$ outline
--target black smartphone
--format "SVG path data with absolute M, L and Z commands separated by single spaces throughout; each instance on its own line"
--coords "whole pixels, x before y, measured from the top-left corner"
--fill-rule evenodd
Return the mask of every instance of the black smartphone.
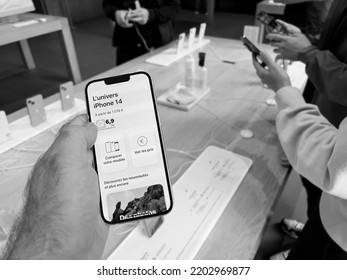
M 242 40 L 244 46 L 253 54 L 254 54 L 257 60 L 261 66 L 265 68 L 266 66 L 266 64 L 259 58 L 260 52 L 260 51 L 246 36 L 242 36 L 241 38 L 241 42 Z
M 260 56 L 260 51 L 246 36 L 242 36 L 241 39 L 241 40 L 246 48 L 251 52 L 258 56 L 259 54 Z
M 260 21 L 263 25 L 264 24 L 268 32 L 273 32 L 278 33 L 284 35 L 288 35 L 288 33 L 285 27 L 276 21 L 276 19 L 268 14 L 262 11 L 260 13 L 256 15 L 256 19 Z
M 105 222 L 113 224 L 166 214 L 171 210 L 173 205 L 169 175 L 160 123 L 151 78 L 147 72 L 136 72 L 118 76 L 110 77 L 89 82 L 85 89 L 88 113 L 91 122 L 96 124 L 98 131 L 98 135 L 93 149 L 95 168 L 98 174 L 101 202 L 101 213 Z
M 259 57 L 260 53 L 260 51 L 247 37 L 243 35 L 241 38 L 241 40 L 244 46 L 253 54 L 254 54 L 257 60 L 261 66 L 261 67 L 266 67 L 265 61 L 264 63 Z

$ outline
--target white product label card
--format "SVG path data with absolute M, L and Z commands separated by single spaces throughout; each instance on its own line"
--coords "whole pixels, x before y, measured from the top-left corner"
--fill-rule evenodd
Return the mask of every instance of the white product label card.
M 184 46 L 185 38 L 186 37 L 185 33 L 183 33 L 179 34 L 179 36 L 177 46 L 177 54 L 181 54 Z
M 257 44 L 259 39 L 259 27 L 257 26 L 247 26 L 247 24 L 244 28 L 243 35 L 247 37 L 253 44 Z
M 188 49 L 191 49 L 193 46 L 195 40 L 196 32 L 196 28 L 194 27 L 192 28 L 191 28 L 189 32 L 188 43 Z

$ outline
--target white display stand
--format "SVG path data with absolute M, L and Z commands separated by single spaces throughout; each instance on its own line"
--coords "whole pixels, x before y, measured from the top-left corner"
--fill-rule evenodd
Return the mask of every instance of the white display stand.
M 141 259 L 193 259 L 206 239 L 241 183 L 252 164 L 252 160 L 242 156 L 220 148 L 209 146 L 182 176 L 173 187 L 173 208 L 171 212 L 165 216 L 164 222 L 158 229 L 152 237 L 148 237 L 141 224 L 135 228 L 109 257 L 108 259 L 130 260 Z
M 27 115 L 9 124 L 11 135 L 8 140 L 0 145 L 0 154 L 5 152 L 18 145 L 43 132 L 64 121 L 66 121 L 76 115 L 82 113 L 86 111 L 86 105 L 84 101 L 75 98 L 75 107 L 72 108 L 66 111 L 62 111 L 61 104 L 60 100 L 49 105 L 45 107 L 46 112 L 47 116 L 47 121 L 35 127 L 31 127 L 29 116 Z
M 211 89 L 207 88 L 204 90 L 195 89 L 192 94 L 188 94 L 188 97 L 191 97 L 192 101 L 188 104 L 180 104 L 179 102 L 175 103 L 168 100 L 172 100 L 168 97 L 175 95 L 180 94 L 180 91 L 186 87 L 184 86 L 179 83 L 176 86 L 164 93 L 159 97 L 157 99 L 158 104 L 164 105 L 170 107 L 185 111 L 188 111 L 194 107 L 210 90 Z M 186 94 L 186 93 L 182 91 L 181 95 L 182 93 L 183 99 Z
M 198 40 L 196 40 L 192 47 L 193 48 L 188 49 L 187 47 L 183 48 L 181 52 L 177 55 L 177 49 L 176 47 L 172 48 L 170 48 L 158 54 L 147 59 L 146 62 L 152 64 L 165 67 L 177 61 L 185 56 L 210 43 L 210 40 L 204 39 L 202 39 L 200 44 L 198 44 Z

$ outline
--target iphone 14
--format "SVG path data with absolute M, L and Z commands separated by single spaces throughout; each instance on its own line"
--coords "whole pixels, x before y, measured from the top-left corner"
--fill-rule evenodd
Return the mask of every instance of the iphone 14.
M 85 90 L 88 114 L 91 122 L 96 125 L 98 132 L 97 138 L 93 149 L 95 168 L 98 174 L 101 202 L 101 213 L 105 222 L 113 224 L 166 214 L 171 210 L 173 205 L 169 175 L 159 117 L 152 82 L 149 74 L 145 72 L 136 72 L 92 81 L 88 83 Z

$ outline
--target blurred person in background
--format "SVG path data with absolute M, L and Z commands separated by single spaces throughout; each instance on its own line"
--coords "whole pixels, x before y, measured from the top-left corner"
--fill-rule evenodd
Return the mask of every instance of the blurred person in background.
M 286 4 L 285 12 L 284 16 L 284 20 L 300 28 L 301 31 L 313 42 L 317 41 L 322 30 L 323 25 L 328 15 L 333 0 L 276 0 L 273 2 L 278 2 Z
M 113 46 L 116 47 L 116 64 L 118 65 L 123 63 L 168 43 L 172 41 L 174 36 L 173 22 L 180 9 L 180 0 L 103 0 L 103 8 L 106 15 L 109 19 L 115 23 L 113 37 Z

